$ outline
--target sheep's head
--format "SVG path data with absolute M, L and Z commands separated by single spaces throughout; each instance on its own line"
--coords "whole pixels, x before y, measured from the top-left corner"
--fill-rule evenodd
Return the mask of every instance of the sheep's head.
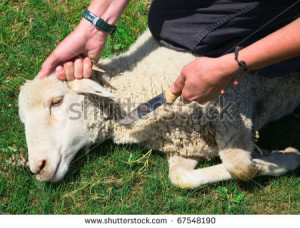
M 97 83 L 89 79 L 75 80 L 71 82 L 62 82 L 52 75 L 43 79 L 36 78 L 32 81 L 27 82 L 21 89 L 19 96 L 19 113 L 21 121 L 24 123 L 29 156 L 29 162 L 31 171 L 36 174 L 38 180 L 45 181 L 57 181 L 63 178 L 67 171 L 71 161 L 75 155 L 81 148 L 90 143 L 90 139 L 85 132 L 82 119 L 78 119 L 70 118 L 72 114 L 70 110 L 71 105 L 75 104 L 80 105 L 84 98 L 83 94 L 87 93 L 105 97 L 112 97 L 113 95 L 107 91 Z

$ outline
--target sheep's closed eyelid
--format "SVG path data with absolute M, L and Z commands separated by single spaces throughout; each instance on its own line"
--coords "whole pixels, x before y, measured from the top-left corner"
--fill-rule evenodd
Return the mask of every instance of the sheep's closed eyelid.
M 60 97 L 55 97 L 50 100 L 50 107 L 53 106 L 51 107 L 56 107 L 61 105 L 63 101 L 63 97 L 62 96 Z
M 61 105 L 63 101 L 63 96 L 59 97 L 55 97 L 51 99 L 50 98 L 49 111 L 50 117 L 51 115 L 51 110 L 53 107 L 57 107 Z

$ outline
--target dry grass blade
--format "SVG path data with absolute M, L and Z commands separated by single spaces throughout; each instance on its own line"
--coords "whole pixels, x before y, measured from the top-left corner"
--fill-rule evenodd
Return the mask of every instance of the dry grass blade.
M 118 179 L 112 178 L 102 178 L 94 182 L 85 182 L 83 186 L 73 191 L 67 193 L 62 196 L 63 198 L 70 197 L 74 196 L 77 192 L 87 189 L 89 187 L 90 189 L 98 185 L 103 184 L 101 185 L 114 184 L 120 184 L 125 182 L 129 180 L 125 180 L 122 178 Z

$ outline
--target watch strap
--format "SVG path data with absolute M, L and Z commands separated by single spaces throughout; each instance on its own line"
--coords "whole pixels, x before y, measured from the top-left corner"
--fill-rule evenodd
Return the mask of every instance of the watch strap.
M 115 25 L 111 25 L 106 22 L 102 19 L 98 17 L 92 13 L 88 10 L 85 10 L 83 14 L 83 18 L 87 19 L 89 21 L 101 30 L 110 34 L 111 35 L 115 32 L 117 27 Z

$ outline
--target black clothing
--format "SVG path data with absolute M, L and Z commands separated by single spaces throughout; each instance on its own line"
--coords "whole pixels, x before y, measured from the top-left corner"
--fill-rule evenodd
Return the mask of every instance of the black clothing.
M 252 0 L 154 0 L 151 5 L 149 12 L 148 20 L 149 28 L 154 38 L 158 40 L 163 46 L 180 51 L 189 51 L 199 56 L 216 57 L 220 56 L 228 52 L 233 52 L 236 45 L 254 31 L 256 30 L 297 1 L 295 0 L 262 0 L 258 1 Z M 245 47 L 286 25 L 300 17 L 300 2 L 267 26 L 239 45 Z M 300 69 L 300 56 L 295 58 L 264 68 L 259 71 L 259 76 L 272 77 L 283 76 L 296 70 Z

